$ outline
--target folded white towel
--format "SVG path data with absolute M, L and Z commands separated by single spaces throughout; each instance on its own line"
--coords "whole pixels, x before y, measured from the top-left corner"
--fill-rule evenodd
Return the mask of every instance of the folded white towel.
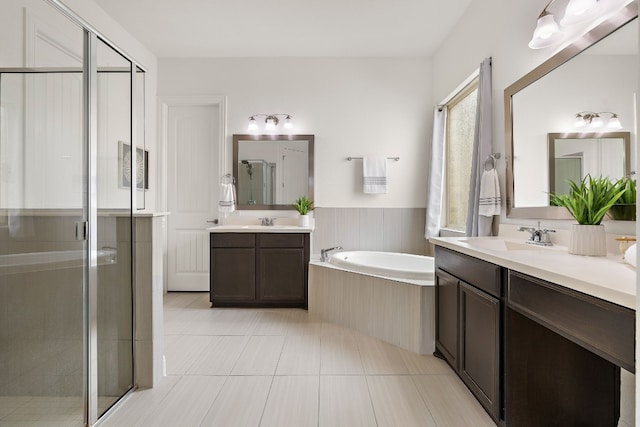
M 383 194 L 387 192 L 387 182 L 386 161 L 386 157 L 363 157 L 363 192 L 367 194 Z
M 478 214 L 482 216 L 487 216 L 500 215 L 500 207 L 501 203 L 499 181 L 497 172 L 495 168 L 488 170 L 484 170 L 481 178 Z
M 235 193 L 235 186 L 231 183 L 221 183 L 219 193 L 219 213 L 230 213 L 235 211 L 236 196 Z

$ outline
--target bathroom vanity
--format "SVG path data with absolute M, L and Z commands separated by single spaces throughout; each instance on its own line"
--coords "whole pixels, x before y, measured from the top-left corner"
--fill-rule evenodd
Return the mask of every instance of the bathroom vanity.
M 210 235 L 210 300 L 213 307 L 296 307 L 307 308 L 308 280 L 308 266 L 310 254 L 310 236 L 311 228 L 292 226 L 234 226 L 209 227 Z
M 498 425 L 515 426 L 566 425 L 617 426 L 620 410 L 620 367 L 635 373 L 635 271 L 616 257 L 593 258 L 570 255 L 562 247 L 542 248 L 497 238 L 432 238 L 436 248 L 436 354 L 446 359 Z

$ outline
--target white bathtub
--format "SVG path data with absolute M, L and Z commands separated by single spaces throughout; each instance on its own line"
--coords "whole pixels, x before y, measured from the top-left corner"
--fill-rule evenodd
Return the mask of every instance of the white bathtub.
M 65 268 L 82 267 L 84 263 L 85 252 L 82 250 L 69 250 L 65 251 L 58 251 L 40 252 L 9 254 L 0 256 L 0 275 L 23 272 L 28 272 L 49 270 Z M 117 253 L 115 248 L 102 248 L 97 251 L 98 265 L 113 264 L 117 263 Z
M 312 259 L 309 268 L 308 310 L 311 316 L 317 319 L 341 325 L 420 354 L 432 354 L 435 348 L 435 307 L 434 262 L 433 258 L 408 254 L 364 251 L 348 251 L 335 253 L 328 263 Z
M 376 275 L 391 278 L 427 281 L 432 281 L 434 277 L 434 258 L 430 257 L 401 253 L 382 252 L 370 251 L 347 251 L 336 253 L 331 257 L 329 263 L 351 271 Z

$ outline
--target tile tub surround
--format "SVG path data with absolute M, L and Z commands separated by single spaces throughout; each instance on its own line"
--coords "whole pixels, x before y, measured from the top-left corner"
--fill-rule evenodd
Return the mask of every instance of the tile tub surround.
M 435 348 L 435 289 L 432 281 L 425 281 L 421 284 L 417 284 L 352 272 L 318 261 L 311 261 L 309 268 L 309 312 L 312 316 L 350 328 L 362 333 L 419 354 L 432 354 Z
M 427 255 L 428 244 L 424 237 L 426 208 L 343 208 L 319 207 L 314 210 L 315 226 L 312 242 L 312 255 L 320 255 L 320 249 L 341 246 L 346 250 L 364 250 L 407 253 L 419 255 Z
M 422 356 L 329 322 L 316 321 L 307 311 L 296 309 L 263 309 L 209 308 L 207 293 L 171 293 L 165 296 L 165 347 L 168 375 L 154 389 L 135 391 L 102 423 L 101 427 L 176 425 L 183 427 L 221 425 L 286 426 L 462 426 L 496 426 L 446 363 L 430 355 Z

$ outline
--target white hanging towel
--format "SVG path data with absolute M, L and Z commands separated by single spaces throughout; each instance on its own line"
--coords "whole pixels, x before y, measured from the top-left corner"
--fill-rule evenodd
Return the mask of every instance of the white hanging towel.
M 234 184 L 230 183 L 221 183 L 219 193 L 219 206 L 218 210 L 221 218 L 225 218 L 231 213 L 235 211 L 236 196 Z
M 383 194 L 387 193 L 387 182 L 386 159 L 385 157 L 363 157 L 363 192 L 366 194 Z
M 479 202 L 478 215 L 489 217 L 495 215 L 500 215 L 500 208 L 501 202 L 499 182 L 498 175 L 496 169 L 494 168 L 488 170 L 484 170 L 481 179 L 479 198 Z

